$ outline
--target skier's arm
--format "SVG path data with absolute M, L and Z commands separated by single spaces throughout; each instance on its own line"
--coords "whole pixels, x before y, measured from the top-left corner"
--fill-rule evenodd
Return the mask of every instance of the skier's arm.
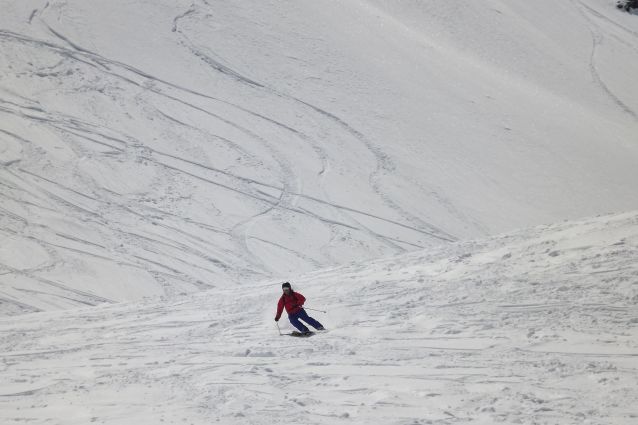
M 282 296 L 279 300 L 277 308 L 277 312 L 276 314 L 275 321 L 278 321 L 280 318 L 282 314 L 284 306 L 284 300 Z
M 298 293 L 295 293 L 297 301 L 297 305 L 300 307 L 303 307 L 303 303 L 304 305 L 306 299 L 305 298 L 302 294 Z

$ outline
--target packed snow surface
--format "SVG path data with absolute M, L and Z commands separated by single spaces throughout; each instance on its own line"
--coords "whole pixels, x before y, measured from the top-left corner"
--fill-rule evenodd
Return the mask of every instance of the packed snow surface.
M 545 223 L 638 209 L 638 83 L 638 18 L 616 9 L 610 0 L 363 1 L 63 0 L 0 0 L 0 316 L 189 293 L 213 287 L 223 288 L 422 249 Z
M 324 314 L 310 310 L 329 330 L 304 339 L 280 336 L 273 320 L 281 282 L 266 281 L 217 288 L 163 302 L 133 303 L 27 315 L 0 320 L 0 423 L 5 424 L 207 424 L 429 424 L 636 424 L 638 413 L 638 212 L 537 228 L 480 241 L 466 242 L 381 260 L 310 273 L 291 280 L 294 287 L 308 298 L 307 307 L 328 311 Z M 283 318 L 282 332 L 290 331 Z

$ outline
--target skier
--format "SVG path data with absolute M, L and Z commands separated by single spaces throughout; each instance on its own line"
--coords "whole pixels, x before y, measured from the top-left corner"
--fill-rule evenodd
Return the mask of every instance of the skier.
M 303 307 L 306 298 L 301 294 L 292 290 L 290 282 L 284 282 L 282 285 L 283 294 L 278 302 L 277 311 L 275 321 L 278 322 L 285 306 L 291 324 L 300 331 L 302 335 L 308 335 L 312 333 L 309 330 L 300 320 L 300 319 L 318 330 L 325 330 L 322 324 L 307 314 Z

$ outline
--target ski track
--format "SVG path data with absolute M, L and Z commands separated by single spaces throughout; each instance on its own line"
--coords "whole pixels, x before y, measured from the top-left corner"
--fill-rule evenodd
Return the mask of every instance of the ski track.
M 616 27 L 624 30 L 633 36 L 638 37 L 637 33 L 628 30 L 624 27 L 610 20 L 603 15 L 586 5 L 581 1 L 576 2 L 581 6 L 581 14 L 589 24 L 592 40 L 592 49 L 590 59 L 590 71 L 595 82 L 620 109 L 629 115 L 638 122 L 638 114 L 624 102 L 623 102 L 619 96 L 614 93 L 604 81 L 596 65 L 596 54 L 597 50 L 602 43 L 604 38 L 601 28 L 595 24 L 593 20 L 587 15 L 588 11 L 592 15 L 611 23 Z
M 40 18 L 43 14 L 48 8 L 51 2 L 47 1 L 44 6 L 40 9 L 37 8 L 33 10 L 29 16 L 28 21 L 27 21 L 29 25 L 31 25 L 33 21 L 33 19 L 37 17 Z
M 220 62 L 201 52 L 185 34 L 180 31 L 180 35 L 184 37 L 191 51 L 218 72 L 230 75 L 236 78 L 239 82 L 264 89 L 276 96 L 296 102 L 329 119 L 344 129 L 358 140 L 363 143 L 366 148 L 375 158 L 377 167 L 369 179 L 372 187 L 377 196 L 392 210 L 396 211 L 410 222 L 415 222 L 419 225 L 431 230 L 427 231 L 419 229 L 420 232 L 435 238 L 450 242 L 457 239 L 447 234 L 429 224 L 425 223 L 417 217 L 400 208 L 386 193 L 382 191 L 378 181 L 381 173 L 391 173 L 396 169 L 390 158 L 371 142 L 361 133 L 335 115 L 309 103 L 252 80 L 229 68 L 220 64 Z M 322 170 L 326 169 L 326 153 L 306 135 L 301 134 L 306 141 L 312 144 L 312 147 L 317 153 L 324 164 Z M 250 112 L 252 114 L 283 127 L 295 133 L 300 134 L 298 131 L 261 115 Z M 399 253 L 406 251 L 398 245 L 392 244 L 391 247 L 397 249 Z M 365 228 L 361 223 L 357 222 L 358 227 Z M 374 232 L 369 231 L 374 237 L 378 237 Z M 389 238 L 380 238 L 386 241 Z
M 40 108 L 32 108 L 12 103 L 13 109 L 3 108 L 5 112 L 40 123 L 51 126 L 67 134 L 72 134 L 84 140 L 101 145 L 121 154 L 126 154 L 127 150 L 139 146 L 151 155 L 142 154 L 141 158 L 167 169 L 191 176 L 210 183 L 217 184 L 209 179 L 201 178 L 178 167 L 170 166 L 151 157 L 154 153 L 206 168 L 210 171 L 219 171 L 201 164 L 148 148 L 140 141 L 124 140 L 128 137 L 107 135 L 110 129 L 102 130 L 94 125 L 80 121 L 73 117 L 65 117 L 57 113 L 48 114 Z M 5 31 L 1 31 L 0 36 L 54 50 L 69 59 L 78 60 L 101 71 L 108 69 L 107 74 L 122 79 L 126 82 L 141 87 L 140 83 L 116 73 L 113 67 L 117 66 L 131 72 L 136 75 L 182 91 L 212 100 L 216 99 L 158 79 L 125 64 L 108 60 L 79 46 L 57 31 L 46 25 L 50 33 L 69 46 L 71 50 L 51 43 L 33 39 Z M 279 199 L 273 204 L 267 200 L 268 208 L 238 224 L 236 230 L 241 226 L 242 230 L 237 232 L 230 228 L 229 234 L 242 234 L 235 239 L 243 240 L 238 249 L 247 260 L 254 257 L 248 247 L 247 241 L 250 237 L 248 230 L 261 218 L 278 208 L 315 218 L 331 226 L 338 224 L 334 220 L 324 219 L 313 214 L 309 214 L 303 209 L 293 208 L 296 197 L 304 196 L 292 188 L 299 183 L 292 183 L 297 179 L 292 173 L 290 164 L 283 161 L 283 155 L 271 146 L 271 155 L 279 164 L 284 173 L 283 187 L 277 187 L 281 192 Z M 312 149 L 319 155 L 322 165 L 319 174 L 323 178 L 329 166 L 328 154 L 306 135 L 282 123 L 240 107 L 234 106 L 241 110 L 290 132 L 312 144 Z M 196 105 L 156 89 L 144 88 L 154 93 L 197 110 L 211 116 L 249 136 L 267 145 L 267 141 L 248 129 Z M 41 190 L 51 199 L 75 210 L 78 214 L 99 219 L 100 215 L 96 211 L 83 207 L 49 191 Z M 364 230 L 385 244 L 392 239 L 377 234 L 362 226 L 358 226 L 359 230 Z M 218 186 L 241 193 L 233 187 L 226 185 Z M 243 179 L 245 183 L 259 183 L 252 179 Z M 34 111 L 27 113 L 23 112 L 26 108 Z M 264 198 L 251 196 L 263 202 Z M 78 54 L 87 59 L 80 60 Z M 109 140 L 107 142 L 98 139 Z M 80 150 L 89 153 L 85 149 Z
M 154 246 L 168 247 L 175 252 L 170 256 L 185 265 L 184 269 L 202 268 L 198 265 L 179 259 L 179 253 L 186 253 L 202 259 L 216 267 L 229 268 L 226 265 L 202 251 L 194 249 L 191 245 L 187 245 L 172 239 L 168 239 L 164 236 L 160 236 L 162 240 L 137 233 L 123 230 L 113 227 L 111 231 L 120 236 L 120 240 L 133 239 L 138 246 L 141 241 L 149 247 Z M 39 244 L 55 247 L 67 251 L 72 251 L 84 255 L 109 261 L 114 261 L 121 266 L 125 265 L 143 270 L 149 270 L 149 263 L 134 264 L 122 259 L 115 259 L 111 256 L 100 255 L 86 250 L 80 250 L 45 241 L 40 239 Z M 49 198 L 56 199 L 65 205 L 70 206 L 80 213 L 80 217 L 86 217 L 87 212 L 93 216 L 95 220 L 101 220 L 102 216 L 93 211 L 69 202 L 40 186 L 39 190 L 47 194 Z M 105 250 L 105 246 L 71 236 L 62 234 L 44 225 L 39 225 L 40 228 L 49 230 L 51 234 L 97 248 L 101 251 Z M 41 177 L 23 170 L 25 175 L 30 175 L 47 182 L 56 187 L 68 190 L 96 203 L 106 206 L 110 203 L 100 201 L 100 200 L 66 188 L 56 182 Z M 130 211 L 129 212 L 142 218 L 148 216 Z M 181 231 L 177 231 L 187 236 L 193 236 Z M 27 224 L 27 220 L 21 219 Z
M 178 24 L 181 19 L 183 19 L 187 17 L 195 12 L 194 3 L 193 3 L 188 10 L 187 10 L 181 14 L 175 17 L 173 20 L 172 32 L 177 32 L 178 30 Z

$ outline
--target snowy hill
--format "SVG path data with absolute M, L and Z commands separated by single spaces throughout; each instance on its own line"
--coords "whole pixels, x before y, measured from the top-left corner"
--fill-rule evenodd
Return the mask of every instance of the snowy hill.
M 545 424 L 635 424 L 638 416 L 638 234 L 638 212 L 535 228 L 482 241 L 466 242 L 371 262 L 314 272 L 293 280 L 294 286 L 308 298 L 307 306 L 329 311 L 325 314 L 309 311 L 331 329 L 307 339 L 279 336 L 273 322 L 280 282 L 267 281 L 238 288 L 230 286 L 180 297 L 167 302 L 133 303 L 27 315 L 0 320 L 1 373 L 0 388 L 0 423 L 5 424 L 196 424 L 428 424 L 502 423 Z
M 0 0 L 0 316 L 175 295 L 214 287 L 223 288 L 422 249 L 539 224 L 638 208 L 638 143 L 638 84 L 638 18 L 617 10 L 609 0 L 452 2 L 448 0 L 412 1 L 175 1 Z

